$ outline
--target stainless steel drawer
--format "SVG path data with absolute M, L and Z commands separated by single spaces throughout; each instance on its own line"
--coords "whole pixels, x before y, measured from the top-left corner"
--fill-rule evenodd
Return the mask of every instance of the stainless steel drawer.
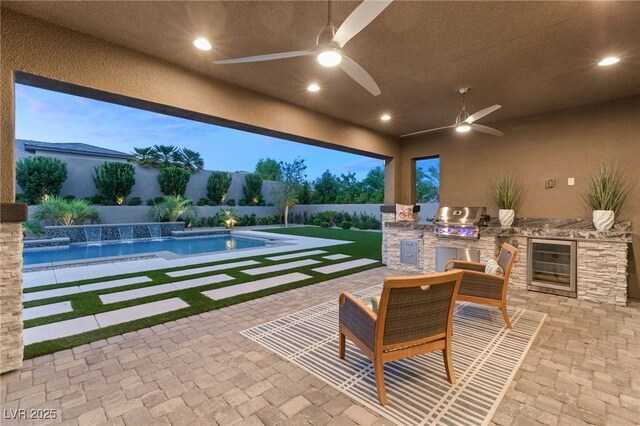
M 418 265 L 418 240 L 401 240 L 400 243 L 401 248 L 400 257 L 400 263 L 403 264 L 414 265 Z

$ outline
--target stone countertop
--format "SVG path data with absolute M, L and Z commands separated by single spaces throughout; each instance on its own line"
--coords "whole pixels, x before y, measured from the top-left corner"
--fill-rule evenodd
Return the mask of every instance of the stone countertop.
M 503 237 L 518 236 L 575 240 L 611 241 L 632 243 L 631 221 L 616 222 L 610 231 L 599 231 L 595 229 L 591 220 L 583 219 L 550 219 L 528 218 L 519 218 L 514 221 L 513 226 L 508 228 L 501 227 L 497 219 L 490 220 L 488 226 L 480 228 L 480 236 L 488 236 Z M 412 222 L 385 222 L 385 227 L 398 228 L 406 228 L 433 231 L 435 225 L 431 224 Z

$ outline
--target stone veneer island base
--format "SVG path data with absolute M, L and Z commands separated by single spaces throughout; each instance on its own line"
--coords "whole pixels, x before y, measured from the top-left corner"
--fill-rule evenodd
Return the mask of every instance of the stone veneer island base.
M 527 290 L 528 284 L 528 243 L 530 238 L 571 241 L 576 241 L 577 248 L 576 259 L 577 299 L 623 306 L 627 305 L 627 277 L 628 251 L 631 240 L 631 222 L 617 223 L 611 231 L 596 231 L 591 222 L 586 220 L 538 219 L 517 219 L 512 228 L 503 228 L 495 221 L 490 222 L 489 226 L 480 228 L 480 237 L 476 239 L 455 238 L 435 236 L 434 225 L 411 222 L 396 222 L 394 213 L 383 212 L 383 241 L 382 254 L 383 262 L 390 268 L 414 273 L 425 274 L 436 272 L 436 247 L 449 247 L 479 249 L 481 263 L 496 258 L 502 243 L 507 242 L 517 247 L 519 251 L 511 274 L 510 285 Z M 416 266 L 401 262 L 400 253 L 401 240 L 413 240 L 418 242 Z

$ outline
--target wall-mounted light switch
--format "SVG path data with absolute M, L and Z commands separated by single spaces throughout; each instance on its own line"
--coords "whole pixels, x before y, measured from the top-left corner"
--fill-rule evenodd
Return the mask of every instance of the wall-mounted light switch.
M 569 186 L 573 186 L 575 183 L 575 182 L 574 178 L 568 178 L 568 184 Z

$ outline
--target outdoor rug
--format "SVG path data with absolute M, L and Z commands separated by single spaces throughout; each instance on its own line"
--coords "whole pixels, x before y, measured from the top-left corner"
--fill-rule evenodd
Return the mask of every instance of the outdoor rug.
M 441 351 L 434 352 L 386 364 L 384 368 L 388 405 L 384 407 L 378 403 L 372 363 L 347 339 L 346 359 L 338 359 L 338 309 L 337 296 L 333 300 L 244 331 L 244 336 L 262 345 L 334 387 L 350 397 L 399 425 L 423 425 L 440 424 L 463 425 L 487 425 L 543 323 L 546 314 L 519 308 L 509 308 L 513 330 L 507 330 L 499 309 L 466 303 L 457 303 L 454 317 L 453 356 L 456 384 L 452 385 L 447 381 Z M 381 292 L 381 285 L 353 293 L 367 303 L 371 296 Z

